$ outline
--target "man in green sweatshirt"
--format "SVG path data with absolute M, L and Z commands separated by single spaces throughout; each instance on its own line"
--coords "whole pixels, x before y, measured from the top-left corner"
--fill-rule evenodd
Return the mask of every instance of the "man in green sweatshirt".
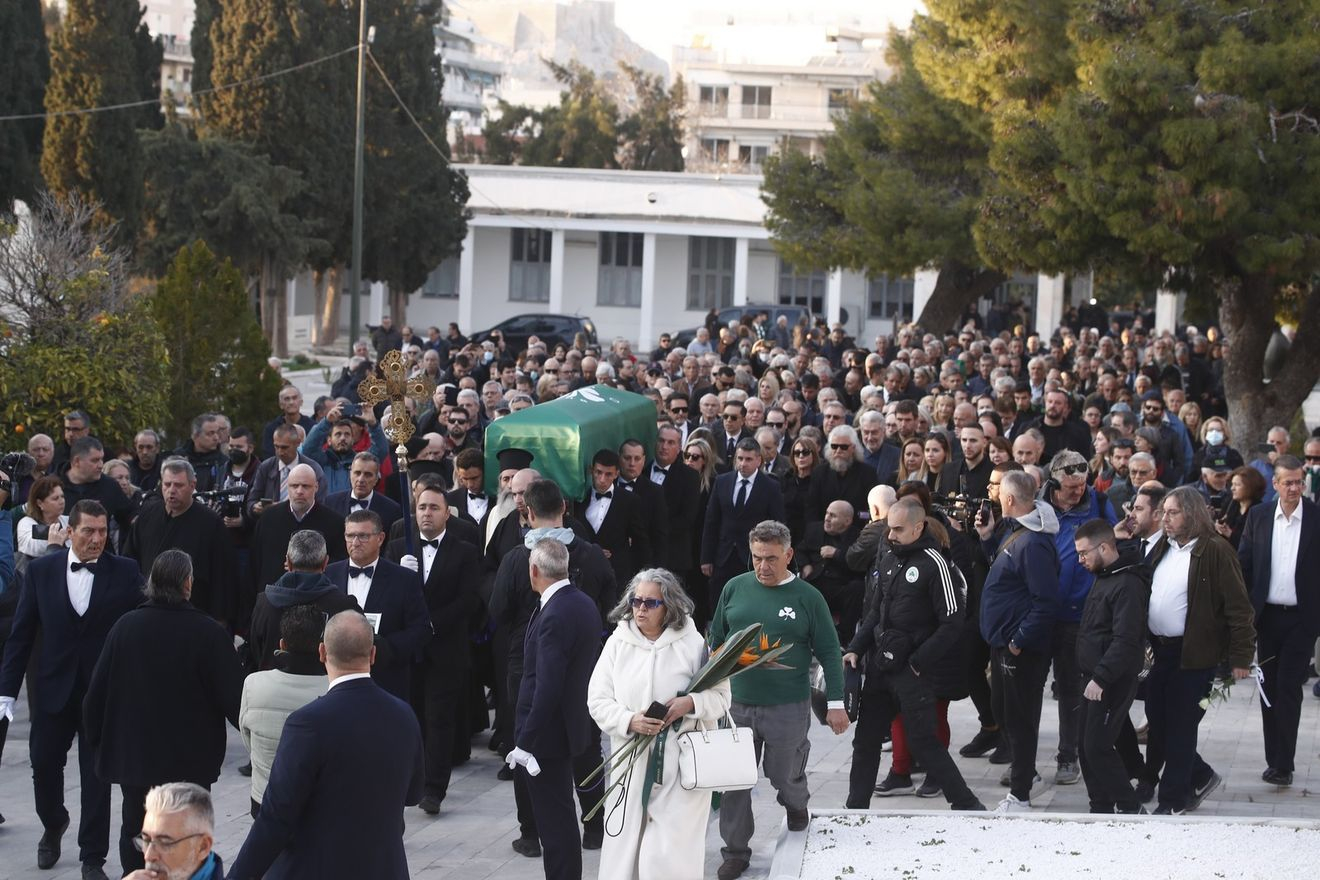
M 709 627 L 709 644 L 715 649 L 730 635 L 754 623 L 762 624 L 762 638 L 756 652 L 783 644 L 792 644 L 773 669 L 762 666 L 732 678 L 732 716 L 737 726 L 751 728 L 761 749 L 762 768 L 785 807 L 789 831 L 805 831 L 809 820 L 807 805 L 809 797 L 805 768 L 810 749 L 808 736 L 811 722 L 809 670 L 813 654 L 826 672 L 828 709 L 826 721 L 837 736 L 850 726 L 843 704 L 843 676 L 840 647 L 827 603 L 817 589 L 788 570 L 792 555 L 790 531 L 784 524 L 769 520 L 760 523 L 748 534 L 753 571 L 734 577 L 725 585 Z M 754 823 L 750 790 L 724 793 L 719 814 L 724 861 L 718 871 L 718 880 L 735 880 L 749 867 Z

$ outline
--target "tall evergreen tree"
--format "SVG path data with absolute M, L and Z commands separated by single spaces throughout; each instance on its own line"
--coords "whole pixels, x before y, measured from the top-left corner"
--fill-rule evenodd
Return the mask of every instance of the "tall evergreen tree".
M 135 128 L 142 118 L 141 113 L 111 111 L 50 117 L 45 127 L 41 168 L 46 185 L 55 193 L 79 192 L 101 204 L 101 219 L 119 222 L 119 241 L 133 243 L 142 203 L 142 169 L 141 152 Z M 143 98 L 135 38 L 143 13 L 136 0 L 67 0 L 63 22 L 51 43 L 51 76 L 44 103 L 49 113 L 135 102 Z
M 521 148 L 521 162 L 526 165 L 586 168 L 619 168 L 617 155 L 620 114 L 617 104 L 606 92 L 591 70 L 575 60 L 564 66 L 546 60 L 558 81 L 565 85 L 558 105 L 547 108 L 538 114 L 539 132 Z
M 442 4 L 428 0 L 375 0 L 368 9 L 377 31 L 370 51 L 441 155 L 436 154 L 380 77 L 370 67 L 366 126 L 364 258 L 363 276 L 387 282 L 398 298 L 420 287 L 442 260 L 457 253 L 466 234 L 467 181 L 449 167 L 446 131 L 448 115 L 441 103 L 443 79 L 434 36 L 442 15 Z M 397 299 L 391 313 L 403 314 L 403 300 Z
M 192 90 L 196 92 L 210 89 L 212 85 L 211 71 L 212 67 L 212 26 L 221 16 L 223 8 L 221 0 L 194 0 L 194 18 L 190 41 L 191 51 L 193 59 Z
M 11 0 L 0 5 L 0 115 L 42 114 L 44 95 L 49 77 L 49 55 L 43 26 L 40 0 Z M 9 214 L 16 199 L 30 202 L 41 186 L 39 164 L 45 120 L 37 119 L 0 124 L 0 214 Z

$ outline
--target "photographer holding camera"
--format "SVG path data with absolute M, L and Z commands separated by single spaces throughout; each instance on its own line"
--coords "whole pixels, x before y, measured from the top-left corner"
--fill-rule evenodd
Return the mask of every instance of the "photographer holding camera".
M 124 543 L 122 555 L 135 559 L 144 575 L 150 572 L 156 558 L 167 549 L 179 549 L 189 554 L 193 564 L 192 604 L 223 623 L 231 623 L 235 613 L 233 587 L 237 582 L 238 572 L 232 540 L 220 515 L 196 499 L 196 476 L 191 464 L 183 458 L 169 458 L 161 465 L 160 500 L 152 499 L 143 507 Z

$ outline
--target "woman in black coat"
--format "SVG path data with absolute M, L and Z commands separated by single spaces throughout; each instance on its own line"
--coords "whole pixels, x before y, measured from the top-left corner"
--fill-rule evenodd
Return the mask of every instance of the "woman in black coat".
M 187 553 L 173 548 L 157 556 L 145 589 L 147 602 L 120 618 L 111 630 L 91 678 L 82 708 L 88 744 L 94 749 L 97 773 L 105 782 L 119 784 L 124 798 L 119 846 L 121 864 L 127 873 L 143 866 L 143 856 L 134 847 L 133 838 L 141 831 L 148 788 L 170 782 L 192 782 L 208 788 L 218 779 L 226 748 L 226 721 L 236 729 L 244 677 L 230 636 L 218 622 L 190 604 L 193 565 Z
M 782 478 L 782 486 L 786 523 L 790 530 L 795 547 L 805 535 L 807 498 L 813 475 L 821 463 L 820 449 L 812 438 L 800 437 L 790 446 L 790 469 Z

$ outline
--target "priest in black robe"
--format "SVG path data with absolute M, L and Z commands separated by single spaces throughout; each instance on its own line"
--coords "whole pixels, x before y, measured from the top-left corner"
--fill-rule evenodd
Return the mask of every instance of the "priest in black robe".
M 129 531 L 121 554 L 136 560 L 144 576 L 149 575 L 155 560 L 165 550 L 178 549 L 187 553 L 192 560 L 193 572 L 192 604 L 228 626 L 234 626 L 239 574 L 232 541 L 220 515 L 195 499 L 196 479 L 194 469 L 186 459 L 171 458 L 162 465 L 159 484 L 160 497 L 145 504 Z

